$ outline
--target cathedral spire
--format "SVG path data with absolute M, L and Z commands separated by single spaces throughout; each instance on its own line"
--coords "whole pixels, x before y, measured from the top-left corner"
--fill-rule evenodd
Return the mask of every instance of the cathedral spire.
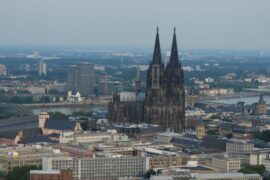
M 176 29 L 174 26 L 174 32 L 172 46 L 171 48 L 171 52 L 169 64 L 173 66 L 177 66 L 180 65 L 179 61 L 178 50 L 177 46 L 176 33 Z
M 159 37 L 159 29 L 157 26 L 157 30 L 155 44 L 153 56 L 152 64 L 160 64 L 162 63 L 161 52 Z

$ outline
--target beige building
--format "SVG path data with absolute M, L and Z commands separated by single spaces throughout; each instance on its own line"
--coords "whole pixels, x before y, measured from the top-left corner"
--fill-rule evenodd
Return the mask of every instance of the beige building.
M 204 137 L 205 133 L 205 129 L 204 125 L 197 125 L 196 128 L 196 133 L 197 139 L 202 139 Z
M 182 165 L 182 157 L 180 156 L 154 156 L 152 157 L 147 157 L 146 160 L 146 169 L 161 168 L 168 168 L 174 166 L 178 166 Z
M 224 173 L 229 172 L 231 173 L 238 172 L 238 171 L 241 167 L 241 162 L 239 158 L 230 158 L 220 155 L 214 155 L 213 157 L 212 155 L 210 166 L 211 167 L 215 169 L 220 172 Z
M 265 99 L 264 101 L 263 95 L 260 95 L 260 97 L 259 101 L 256 105 L 256 113 L 260 115 L 267 114 L 267 105 Z

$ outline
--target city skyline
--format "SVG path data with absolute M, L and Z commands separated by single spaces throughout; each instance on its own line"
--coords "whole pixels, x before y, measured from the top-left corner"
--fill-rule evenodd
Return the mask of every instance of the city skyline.
M 50 0 L 42 2 L 36 2 L 32 0 L 21 2 L 15 0 L 11 1 L 2 1 L 0 9 L 0 21 L 2 25 L 0 31 L 0 46 L 47 46 L 109 48 L 113 47 L 126 48 L 146 48 L 151 49 L 152 45 L 152 41 L 151 36 L 155 30 L 156 26 L 160 26 L 160 36 L 162 45 L 161 49 L 169 49 L 170 45 L 171 34 L 175 25 L 179 40 L 180 49 L 270 49 L 270 38 L 269 34 L 270 26 L 267 22 L 269 15 L 268 9 L 270 2 L 266 0 L 256 1 L 249 0 L 231 1 L 220 1 L 206 0 L 202 2 L 192 1 L 177 1 L 173 0 L 169 3 L 164 1 L 156 1 L 150 0 L 143 3 L 139 1 L 129 2 L 118 0 L 112 2 L 91 0 L 87 1 L 82 0 L 74 2 L 54 1 Z

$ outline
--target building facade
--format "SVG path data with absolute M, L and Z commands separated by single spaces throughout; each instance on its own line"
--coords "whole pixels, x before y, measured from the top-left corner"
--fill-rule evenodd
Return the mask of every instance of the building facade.
M 226 143 L 226 152 L 229 157 L 240 157 L 240 155 L 250 153 L 252 152 L 254 148 L 254 144 L 249 142 L 238 140 L 231 140 Z
M 72 180 L 72 172 L 69 170 L 54 171 L 50 171 L 34 170 L 30 170 L 30 180 Z
M 40 166 L 42 162 L 42 157 L 45 156 L 63 156 L 67 155 L 67 153 L 63 153 L 57 150 L 48 147 L 36 146 L 27 146 L 23 147 L 17 146 L 19 147 L 13 147 L 1 148 L 0 151 L 0 171 L 7 172 L 11 170 L 15 167 L 19 167 L 27 165 L 33 165 Z
M 141 157 L 127 156 L 126 157 L 116 158 L 85 158 L 81 159 L 68 157 L 59 157 L 61 158 L 53 157 L 43 157 L 42 164 L 43 170 L 55 170 L 68 169 L 72 170 L 73 176 L 73 180 L 87 180 L 91 179 L 92 180 L 114 180 L 118 179 L 122 177 L 140 177 L 143 175 L 145 168 L 145 159 Z
M 159 156 L 147 157 L 146 160 L 146 169 L 163 168 L 168 168 L 174 166 L 178 166 L 182 165 L 182 157 L 180 156 L 175 156 L 169 155 L 171 156 Z
M 211 167 L 215 169 L 220 172 L 225 173 L 233 173 L 238 172 L 238 171 L 241 167 L 241 163 L 239 158 L 230 158 L 219 155 L 216 155 L 211 158 Z
M 42 60 L 41 60 L 38 65 L 38 71 L 40 76 L 44 75 L 45 77 L 47 74 L 47 64 Z
M 170 59 L 167 65 L 165 66 L 162 60 L 158 29 L 157 31 L 153 56 L 153 58 L 151 62 L 147 73 L 147 77 L 145 97 L 143 103 L 134 107 L 128 108 L 132 104 L 130 103 L 121 103 L 118 96 L 114 96 L 113 101 L 109 105 L 109 120 L 112 122 L 131 122 L 129 123 L 145 122 L 151 124 L 157 124 L 164 130 L 168 128 L 177 132 L 182 132 L 185 128 L 185 100 L 184 77 L 183 69 L 181 64 L 179 60 L 176 36 L 175 31 L 174 32 L 172 46 L 171 50 Z M 142 108 L 142 113 L 137 113 L 133 110 L 140 110 L 139 106 L 143 107 Z M 136 101 L 132 103 L 136 104 Z M 142 117 L 138 116 L 142 114 Z M 127 109 L 128 111 L 124 110 Z

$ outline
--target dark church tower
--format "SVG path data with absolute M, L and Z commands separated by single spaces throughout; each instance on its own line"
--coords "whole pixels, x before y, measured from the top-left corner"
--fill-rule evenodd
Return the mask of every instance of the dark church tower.
M 184 79 L 184 75 L 183 71 L 182 66 L 179 60 L 177 44 L 175 28 L 174 29 L 173 41 L 172 43 L 170 59 L 168 63 L 165 71 L 166 87 L 166 106 L 168 110 L 168 126 L 176 131 L 183 131 L 185 127 L 185 98 Z
M 184 81 L 183 70 L 179 61 L 177 45 L 175 30 L 174 31 L 173 41 L 172 46 L 170 60 L 165 70 L 164 65 L 162 61 L 158 30 L 157 28 L 156 42 L 154 50 L 153 59 L 150 64 L 147 75 L 147 86 L 145 99 L 144 110 L 144 121 L 148 123 L 157 124 L 161 126 L 164 129 L 170 128 L 172 130 L 179 132 L 183 131 L 185 126 L 185 104 Z
M 157 124 L 161 124 L 164 122 L 163 119 L 165 117 L 160 117 L 161 112 L 162 114 L 162 109 L 163 105 L 165 102 L 165 94 L 166 94 L 164 90 L 164 65 L 162 61 L 160 44 L 158 28 L 157 27 L 157 31 L 155 43 L 152 62 L 151 60 L 147 74 L 147 82 L 145 99 L 144 110 L 144 121 L 147 123 Z

